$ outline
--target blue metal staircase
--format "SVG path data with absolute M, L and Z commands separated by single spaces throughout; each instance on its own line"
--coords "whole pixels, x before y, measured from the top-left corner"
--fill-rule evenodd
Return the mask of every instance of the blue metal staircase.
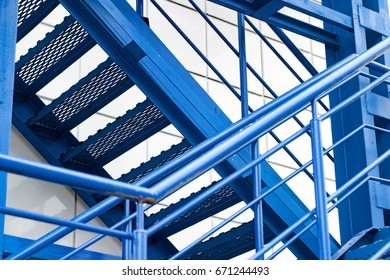
M 263 258 L 268 249 L 275 248 L 270 258 L 278 253 L 277 244 L 283 243 L 298 259 L 365 258 L 371 254 L 360 248 L 375 243 L 370 252 L 387 246 L 389 219 L 389 199 L 384 198 L 372 207 L 371 222 L 357 224 L 355 215 L 343 210 L 343 199 L 353 206 L 355 199 L 350 193 L 340 198 L 362 180 L 371 192 L 362 194 L 372 202 L 373 191 L 386 197 L 389 184 L 389 109 L 387 56 L 382 56 L 390 47 L 389 41 L 384 34 L 362 51 L 348 50 L 342 37 L 355 38 L 357 25 L 369 25 L 368 20 L 357 23 L 344 11 L 330 5 L 324 6 L 308 1 L 211 1 L 240 13 L 239 18 L 250 24 L 249 16 L 262 20 L 268 24 L 313 77 L 278 97 L 259 75 L 260 82 L 274 95 L 275 100 L 252 112 L 245 101 L 245 70 L 241 70 L 241 100 L 245 113 L 240 121 L 233 123 L 217 104 L 195 80 L 154 33 L 145 21 L 140 7 L 136 11 L 125 1 L 20 0 L 17 25 L 17 42 L 21 41 L 48 15 L 61 4 L 70 14 L 15 63 L 12 123 L 54 169 L 45 171 L 46 166 L 1 155 L 0 169 L 52 181 L 74 178 L 70 184 L 91 210 L 69 222 L 53 219 L 61 228 L 35 241 L 22 240 L 23 247 L 9 245 L 19 243 L 14 237 L 4 235 L 0 240 L 10 240 L 9 244 L 2 249 L 4 257 L 10 259 L 33 258 L 118 258 L 89 252 L 81 248 L 81 253 L 52 245 L 56 240 L 97 216 L 112 230 L 104 232 L 92 227 L 87 229 L 104 235 L 108 234 L 123 240 L 123 258 L 176 259 L 229 259 L 256 249 L 253 258 Z M 112 188 L 105 189 L 110 183 L 114 184 L 104 166 L 172 124 L 183 136 L 183 140 L 120 177 Z M 211 238 L 217 228 L 184 250 L 178 250 L 168 238 L 241 202 L 254 211 L 254 219 Z M 48 105 L 38 96 L 41 90 L 97 44 L 109 57 Z M 133 87 L 139 88 L 145 96 L 143 101 L 83 141 L 79 141 L 71 132 L 75 128 Z M 157 203 L 208 170 L 216 170 L 222 179 L 172 204 L 152 215 L 145 215 L 145 203 Z M 319 74 L 288 37 L 284 29 L 321 42 L 326 46 L 331 66 Z M 358 166 L 357 170 L 346 175 L 338 172 L 340 162 L 356 163 L 341 147 L 348 147 L 350 139 L 360 142 L 360 133 L 364 134 L 364 146 L 369 145 L 365 134 L 374 133 L 376 146 L 373 158 Z M 308 176 L 316 191 L 316 210 L 311 210 L 293 190 L 289 178 L 298 174 Z M 327 230 L 327 212 L 336 208 L 350 218 L 353 230 L 342 234 L 342 245 Z M 298 167 L 288 177 L 281 177 L 267 161 L 272 154 L 283 150 Z M 348 127 L 344 112 L 357 110 L 356 100 L 366 101 L 372 122 L 358 123 L 352 129 Z M 327 194 L 324 186 L 323 157 L 335 162 L 338 192 Z M 312 159 L 303 165 L 297 151 L 292 151 L 289 144 L 301 137 L 308 137 L 312 144 Z M 343 123 L 343 133 L 334 132 L 333 146 L 326 148 L 321 144 L 321 122 L 331 117 L 333 131 L 340 130 L 336 123 Z M 325 28 L 317 27 L 282 13 L 284 6 L 325 21 Z M 276 139 L 277 145 L 263 155 L 257 154 L 256 141 L 267 134 Z M 286 139 L 278 138 L 276 130 L 289 120 L 300 126 L 298 131 Z M 350 243 L 367 226 L 381 229 L 381 236 Z M 8 208 L 0 204 L 1 213 L 24 216 L 28 213 Z M 313 112 L 310 123 L 300 121 L 299 114 L 304 110 Z M 244 69 L 253 70 L 242 55 L 246 52 L 235 50 Z M 350 95 L 340 97 L 343 88 L 357 83 Z M 331 108 L 323 104 L 329 95 Z M 43 216 L 37 215 L 29 218 L 45 220 Z M 327 109 L 319 115 L 317 106 Z M 86 174 L 85 183 L 76 183 Z M 389 255 L 386 250 L 381 257 Z

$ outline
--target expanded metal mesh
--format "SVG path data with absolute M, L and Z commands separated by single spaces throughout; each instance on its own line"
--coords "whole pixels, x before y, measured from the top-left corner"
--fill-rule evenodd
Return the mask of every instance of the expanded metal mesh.
M 66 98 L 53 109 L 51 114 L 48 114 L 41 119 L 39 123 L 47 127 L 54 129 L 61 125 L 86 108 L 95 101 L 110 92 L 110 90 L 122 82 L 129 79 L 126 74 L 122 71 L 118 65 L 113 62 L 106 68 L 88 82 L 82 85 L 73 91 L 64 93 L 69 96 Z

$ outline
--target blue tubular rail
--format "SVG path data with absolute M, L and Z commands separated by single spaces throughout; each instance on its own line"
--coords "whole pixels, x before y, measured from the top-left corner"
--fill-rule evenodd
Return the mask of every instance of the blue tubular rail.
M 227 182 L 240 176 L 247 170 L 251 169 L 272 154 L 307 131 L 309 127 L 305 127 L 270 151 L 257 158 L 242 169 L 231 174 L 208 190 L 199 198 L 177 211 L 172 215 L 144 230 L 143 217 L 143 202 L 154 203 L 164 198 L 248 145 L 252 143 L 308 106 L 314 100 L 322 97 L 355 76 L 362 68 L 377 58 L 390 48 L 390 37 L 360 55 L 352 55 L 331 67 L 237 122 L 221 133 L 201 143 L 178 158 L 140 179 L 133 184 L 129 184 L 80 172 L 15 158 L 5 155 L 0 155 L 0 170 L 11 172 L 30 177 L 98 192 L 113 195 L 86 212 L 78 216 L 68 223 L 62 220 L 46 220 L 63 226 L 43 237 L 21 253 L 11 256 L 11 260 L 25 258 L 76 228 L 80 228 L 80 223 L 86 222 L 128 198 L 139 201 L 137 214 L 128 215 L 122 225 L 137 217 L 137 228 L 132 234 L 109 230 L 103 232 L 95 228 L 89 228 L 88 230 L 134 239 L 135 247 L 143 247 L 137 253 L 138 258 L 146 258 L 146 247 L 147 237 L 158 231 L 177 216 L 181 215 L 219 188 L 224 187 Z M 349 188 L 353 187 L 368 175 L 369 171 L 388 157 L 390 152 L 388 151 L 327 199 L 328 203 L 337 198 L 337 202 L 330 207 L 328 211 L 335 208 L 342 200 L 339 196 L 350 194 Z M 307 221 L 313 217 L 314 209 L 306 214 L 284 232 L 258 252 L 253 258 L 262 257 L 272 244 L 285 240 L 289 235 L 298 230 L 301 234 L 315 224 L 313 220 L 307 226 Z M 323 120 L 328 117 L 343 106 L 347 105 L 371 88 L 367 87 L 358 92 L 339 106 L 333 108 L 318 120 Z M 246 210 L 282 185 L 281 183 L 271 189 L 263 191 L 261 195 L 253 201 L 247 204 Z M 369 85 L 374 87 L 385 80 L 389 75 L 387 67 L 386 73 Z M 0 210 L 12 214 L 12 209 L 5 208 Z M 303 171 L 311 162 L 299 168 Z M 26 215 L 22 211 L 14 214 Z M 327 149 L 324 153 L 329 153 L 331 149 Z M 301 229 L 302 224 L 307 228 Z M 44 218 L 31 216 L 31 218 Z M 294 175 L 291 174 L 286 180 Z

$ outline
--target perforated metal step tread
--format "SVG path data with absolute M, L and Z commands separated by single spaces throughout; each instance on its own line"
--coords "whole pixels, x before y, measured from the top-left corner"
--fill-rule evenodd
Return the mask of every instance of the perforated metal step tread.
M 162 152 L 157 156 L 152 158 L 148 161 L 142 164 L 138 167 L 133 169 L 129 172 L 127 174 L 123 174 L 118 180 L 127 182 L 131 183 L 139 179 L 155 170 L 174 159 L 184 153 L 192 147 L 190 143 L 184 138 L 180 143 L 172 146 L 167 150 Z
M 138 104 L 134 109 L 130 110 L 124 115 L 108 125 L 103 129 L 99 131 L 94 135 L 90 137 L 84 142 L 61 156 L 62 163 L 66 165 L 69 163 L 81 164 L 88 165 L 93 168 L 101 168 L 108 163 L 117 157 L 145 140 L 170 124 L 168 120 L 155 105 L 148 100 Z
M 102 63 L 93 71 L 48 105 L 35 116 L 29 120 L 28 125 L 33 128 L 44 128 L 55 131 L 63 134 L 68 132 L 113 100 L 130 88 L 134 84 L 120 68 L 119 66 L 110 59 Z
M 190 260 L 224 260 L 233 258 L 249 251 L 255 248 L 255 244 L 253 232 L 254 232 L 254 222 L 243 223 L 243 224 L 217 236 L 199 244 L 183 258 Z M 265 243 L 269 242 L 276 235 L 266 226 L 264 229 Z
M 16 74 L 15 79 L 15 91 L 20 95 L 26 97 L 36 93 L 56 77 L 84 54 L 96 44 L 82 26 L 72 17 L 68 15 L 62 23 L 56 26 L 52 32 L 48 33 L 44 39 L 38 42 L 34 48 L 30 49 L 28 53 L 20 58 L 15 67 Z
M 19 0 L 18 7 L 18 20 L 17 24 L 18 28 L 17 35 L 17 41 L 19 41 L 26 35 L 34 28 L 48 15 L 60 4 L 57 0 Z
M 232 188 L 228 186 L 220 190 L 191 210 L 174 221 L 158 232 L 158 236 L 169 236 L 174 234 L 203 220 L 212 216 L 240 202 L 241 200 L 233 190 Z M 158 222 L 158 221 L 176 211 L 182 206 L 186 204 L 208 189 L 203 187 L 199 192 L 192 194 L 186 198 L 182 199 L 176 203 L 171 205 L 155 214 L 154 214 L 147 218 L 146 223 L 148 225 Z

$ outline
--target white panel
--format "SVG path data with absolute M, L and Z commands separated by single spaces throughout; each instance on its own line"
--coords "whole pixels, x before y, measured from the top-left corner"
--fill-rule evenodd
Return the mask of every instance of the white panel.
M 9 177 L 7 195 L 7 206 L 42 214 L 68 219 L 73 218 L 75 211 L 75 196 L 73 191 L 63 186 L 53 184 L 31 179 L 24 177 L 11 174 Z M 55 228 L 56 226 L 47 224 L 39 223 L 9 216 L 6 216 L 6 228 L 5 233 L 27 238 L 36 239 Z M 45 162 L 42 158 L 34 149 L 23 137 L 16 129 L 12 129 L 11 142 L 11 155 L 39 162 Z M 69 246 L 73 244 L 73 240 L 72 236 L 68 236 L 58 243 Z
M 201 75 L 205 75 L 206 65 L 204 62 L 191 47 L 165 18 L 161 14 L 151 3 L 148 7 L 148 11 L 151 28 L 168 48 L 184 66 L 188 70 Z M 159 3 L 163 8 L 174 20 L 195 45 L 205 54 L 205 37 L 205 24 L 200 15 L 193 10 L 167 1 L 160 1 Z
M 105 237 L 96 243 L 86 249 L 87 250 L 98 252 L 120 256 L 122 251 L 121 246 L 121 242 L 117 238 L 111 237 Z M 93 233 L 77 230 L 75 234 L 75 248 L 83 244 L 98 235 Z M 85 204 L 81 199 L 77 199 L 77 213 L 78 215 L 82 213 L 88 209 L 88 208 Z M 89 224 L 97 226 L 106 227 L 99 218 L 92 220 Z
M 230 84 L 231 84 L 239 88 L 240 82 L 239 65 L 239 61 L 237 56 L 226 44 L 219 36 L 211 27 L 207 26 L 207 51 L 208 57 L 214 66 Z M 226 22 L 221 20 L 213 19 L 213 21 L 216 26 L 229 41 L 233 45 L 236 50 L 238 50 L 238 43 L 237 26 Z M 209 77 L 213 79 L 220 80 L 218 76 L 209 68 L 208 73 Z
M 223 84 L 219 82 L 216 82 L 212 80 L 208 80 L 209 86 L 209 94 L 214 101 L 224 112 L 228 116 L 233 123 L 241 118 L 241 104 L 239 99 Z M 239 89 L 236 88 L 236 90 L 239 94 Z

